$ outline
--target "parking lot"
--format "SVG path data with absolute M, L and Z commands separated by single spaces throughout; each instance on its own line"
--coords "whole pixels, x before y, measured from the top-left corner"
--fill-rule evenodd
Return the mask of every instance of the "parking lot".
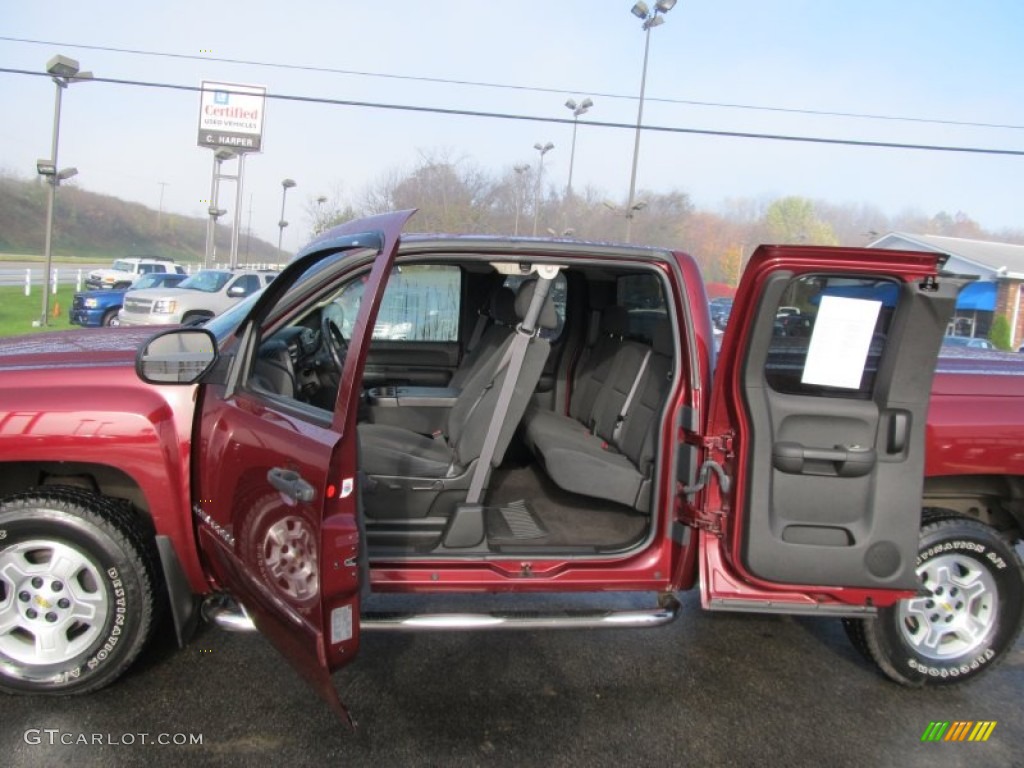
M 885 680 L 849 646 L 838 621 L 702 612 L 696 594 L 687 594 L 680 619 L 665 629 L 586 632 L 512 632 L 365 636 L 359 660 L 335 676 L 336 687 L 359 723 L 355 732 L 340 724 L 260 635 L 232 635 L 207 626 L 185 651 L 176 651 L 167 634 L 121 682 L 93 696 L 73 699 L 3 699 L 3 755 L 7 766 L 74 765 L 303 765 L 327 762 L 336 765 L 547 765 L 793 765 L 1008 766 L 1021 764 L 1024 675 L 1024 646 L 1020 642 L 1005 664 L 974 684 L 942 690 L 907 690 Z M 921 742 L 930 721 L 997 721 L 987 742 Z M 142 744 L 163 735 L 170 745 Z M 198 735 L 202 744 L 173 746 Z M 417 599 L 401 598 L 412 609 Z

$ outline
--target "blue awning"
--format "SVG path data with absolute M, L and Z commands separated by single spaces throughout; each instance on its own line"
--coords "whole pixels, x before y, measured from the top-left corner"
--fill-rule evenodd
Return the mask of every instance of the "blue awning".
M 995 311 L 997 286 L 994 282 L 974 282 L 966 286 L 959 295 L 956 306 L 956 310 L 979 311 Z

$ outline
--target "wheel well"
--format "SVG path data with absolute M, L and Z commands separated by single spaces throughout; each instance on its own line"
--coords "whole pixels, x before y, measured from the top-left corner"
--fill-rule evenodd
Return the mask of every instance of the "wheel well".
M 140 487 L 128 474 L 113 466 L 81 462 L 11 462 L 0 465 L 0 498 L 28 489 L 56 485 L 77 487 L 109 498 L 126 501 L 146 531 L 153 531 L 149 505 Z
M 1024 530 L 1024 477 L 993 475 L 971 475 L 963 476 L 925 477 L 922 507 L 946 510 L 976 519 L 1004 533 L 1009 533 L 1016 539 L 1020 539 Z

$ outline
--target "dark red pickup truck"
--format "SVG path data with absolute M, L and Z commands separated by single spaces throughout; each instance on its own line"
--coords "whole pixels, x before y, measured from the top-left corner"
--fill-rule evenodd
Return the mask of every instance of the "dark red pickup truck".
M 316 239 L 268 288 L 202 327 L 47 334 L 0 341 L 0 688 L 13 692 L 79 693 L 111 683 L 134 661 L 168 604 L 179 639 L 185 643 L 200 614 L 229 628 L 259 628 L 340 713 L 330 673 L 355 658 L 364 630 L 653 627 L 676 617 L 675 592 L 699 587 L 706 609 L 809 614 L 843 619 L 853 642 L 890 677 L 908 685 L 960 682 L 990 668 L 1013 646 L 1021 627 L 1022 569 L 1016 551 L 1024 521 L 1024 365 L 994 353 L 944 362 L 935 375 L 940 343 L 964 278 L 944 274 L 936 254 L 768 245 L 757 250 L 746 271 L 718 354 L 701 277 L 690 256 L 667 250 L 557 240 L 401 235 L 408 211 L 353 222 Z M 369 614 L 360 610 L 369 593 L 478 593 L 481 613 Z M 565 609 L 547 614 L 490 613 L 486 593 L 561 593 Z M 573 611 L 580 592 L 650 592 L 646 610 Z

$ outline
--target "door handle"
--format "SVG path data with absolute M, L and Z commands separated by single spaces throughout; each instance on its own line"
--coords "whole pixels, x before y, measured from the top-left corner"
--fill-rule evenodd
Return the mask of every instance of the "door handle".
M 887 444 L 886 448 L 889 454 L 901 454 L 907 447 L 909 441 L 910 425 L 910 413 L 903 411 L 895 411 L 889 413 L 889 426 Z
M 305 502 L 314 501 L 316 494 L 314 487 L 302 478 L 297 471 L 276 467 L 268 470 L 267 479 L 270 485 L 286 496 L 296 501 Z
M 799 443 L 781 442 L 773 445 L 773 465 L 775 469 L 790 474 L 799 474 L 844 477 L 858 477 L 868 474 L 875 464 L 876 454 L 874 449 L 868 446 L 850 445 L 840 445 L 832 448 L 806 447 Z

